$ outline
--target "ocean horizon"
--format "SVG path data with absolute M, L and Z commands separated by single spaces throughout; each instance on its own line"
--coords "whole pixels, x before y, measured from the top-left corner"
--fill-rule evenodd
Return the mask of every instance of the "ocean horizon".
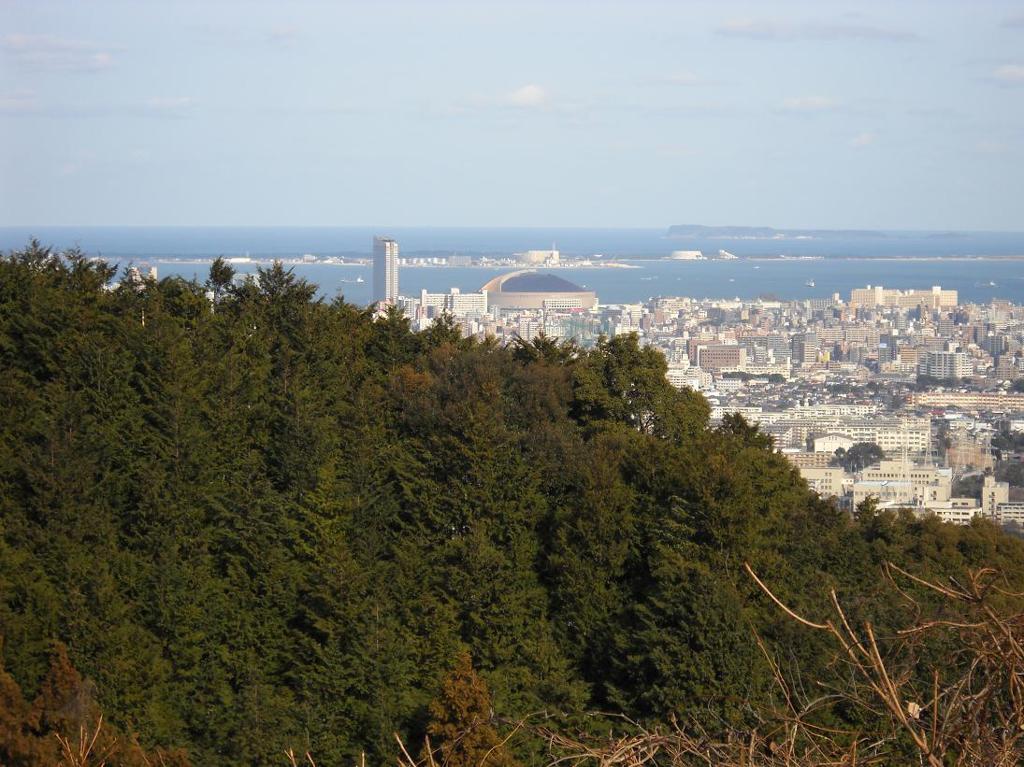
M 566 227 L 345 227 L 215 226 L 197 227 L 139 226 L 0 226 L 0 247 L 4 252 L 24 246 L 31 237 L 59 249 L 79 247 L 88 254 L 121 257 L 251 256 L 256 257 L 295 257 L 303 254 L 369 256 L 373 235 L 384 234 L 398 240 L 404 256 L 439 255 L 502 256 L 525 250 L 556 248 L 568 256 L 581 257 L 599 255 L 617 258 L 657 258 L 669 256 L 673 250 L 700 250 L 714 255 L 721 248 L 740 257 L 815 256 L 826 258 L 974 257 L 1024 256 L 1024 232 L 892 231 L 821 231 L 821 236 L 805 235 L 781 238 L 740 236 L 669 236 L 669 227 L 626 228 Z
M 873 283 L 902 289 L 938 286 L 959 290 L 961 302 L 984 303 L 998 298 L 1024 304 L 1024 233 L 881 232 L 845 237 L 778 239 L 667 237 L 668 229 L 369 227 L 4 227 L 0 229 L 0 250 L 8 251 L 22 247 L 33 237 L 55 248 L 79 247 L 86 253 L 124 266 L 130 263 L 155 265 L 161 277 L 176 275 L 201 281 L 206 278 L 205 262 L 217 256 L 291 260 L 305 255 L 369 257 L 373 234 L 387 234 L 399 240 L 403 256 L 506 256 L 523 250 L 556 247 L 568 256 L 631 260 L 634 268 L 562 267 L 558 274 L 597 292 L 601 303 L 634 303 L 658 296 L 751 299 L 764 296 L 786 300 L 829 297 L 838 292 L 846 300 L 851 289 Z M 477 290 L 490 278 L 513 268 L 404 266 L 400 273 L 400 292 L 415 297 L 420 291 Z M 298 275 L 318 285 L 325 299 L 341 295 L 354 304 L 370 303 L 370 266 L 341 266 L 313 263 L 289 265 Z M 721 248 L 740 257 L 737 261 L 670 261 L 671 251 L 697 249 L 715 255 Z M 256 270 L 259 262 L 234 265 L 241 273 Z

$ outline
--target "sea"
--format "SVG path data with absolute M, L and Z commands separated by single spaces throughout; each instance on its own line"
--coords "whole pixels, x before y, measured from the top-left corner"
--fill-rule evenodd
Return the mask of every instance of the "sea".
M 252 262 L 234 265 L 239 272 L 252 271 L 274 259 L 282 259 L 298 276 L 316 284 L 325 298 L 343 297 L 356 305 L 369 303 L 372 271 L 368 265 L 301 263 L 302 256 L 368 258 L 374 234 L 388 235 L 399 241 L 403 257 L 420 258 L 460 256 L 499 258 L 530 249 L 559 249 L 564 257 L 587 258 L 594 266 L 558 268 L 557 274 L 595 292 L 602 304 L 639 302 L 655 296 L 688 296 L 696 298 L 827 298 L 837 293 L 848 299 L 850 289 L 871 285 L 905 289 L 940 286 L 958 290 L 961 302 L 983 303 L 1000 298 L 1024 305 L 1024 232 L 859 232 L 767 237 L 668 237 L 668 229 L 369 227 L 0 227 L 0 251 L 22 248 L 32 237 L 61 250 L 72 247 L 114 263 L 156 266 L 160 275 L 205 280 L 209 261 L 218 256 L 252 258 Z M 400 270 L 400 292 L 414 297 L 421 291 L 476 290 L 493 277 L 511 270 L 512 266 L 495 267 L 403 266 Z M 736 260 L 675 261 L 667 258 L 675 250 L 700 250 L 712 256 L 721 249 L 740 257 Z

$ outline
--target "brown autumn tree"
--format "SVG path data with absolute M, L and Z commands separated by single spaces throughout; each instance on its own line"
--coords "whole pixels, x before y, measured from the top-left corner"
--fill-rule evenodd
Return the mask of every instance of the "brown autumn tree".
M 37 735 L 37 724 L 33 719 L 31 706 L 24 698 L 19 685 L 0 663 L 0 764 L 10 767 L 33 767 L 53 760 L 56 755 L 56 741 L 45 743 Z
M 432 755 L 425 753 L 423 762 L 429 764 L 433 761 L 446 767 L 512 767 L 515 763 L 505 748 L 492 720 L 491 697 L 486 683 L 474 670 L 469 652 L 463 650 L 457 657 L 453 669 L 443 678 L 440 693 L 429 705 L 430 722 L 427 729 Z
M 82 727 L 94 724 L 100 714 L 89 686 L 72 664 L 68 656 L 66 647 L 60 643 L 55 643 L 48 673 L 32 706 L 31 716 L 40 732 L 75 733 Z
M 137 743 L 103 722 L 89 684 L 74 667 L 63 644 L 55 643 L 48 672 L 34 701 L 29 704 L 15 679 L 5 670 L 0 655 L 0 767 L 51 767 L 69 762 L 63 747 L 64 742 L 77 753 L 82 741 L 92 744 L 89 754 L 93 762 L 113 767 L 142 767 L 156 763 L 172 767 L 188 767 L 189 761 L 182 750 L 158 750 L 147 752 Z

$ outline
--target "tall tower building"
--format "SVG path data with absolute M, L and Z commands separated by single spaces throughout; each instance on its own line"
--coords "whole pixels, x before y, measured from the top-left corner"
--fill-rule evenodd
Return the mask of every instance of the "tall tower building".
M 375 236 L 373 243 L 373 302 L 385 301 L 393 304 L 398 298 L 398 268 L 399 246 L 395 240 L 387 237 Z

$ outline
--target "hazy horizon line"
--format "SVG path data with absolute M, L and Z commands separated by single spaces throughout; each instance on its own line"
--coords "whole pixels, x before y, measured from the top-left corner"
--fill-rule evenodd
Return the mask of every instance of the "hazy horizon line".
M 34 224 L 0 224 L 0 230 L 52 229 L 216 229 L 220 230 L 235 229 L 273 230 L 294 229 L 367 229 L 384 232 L 391 230 L 553 230 L 624 231 L 666 231 L 675 226 L 687 227 L 754 229 L 770 229 L 781 232 L 790 231 L 817 232 L 885 232 L 975 234 L 1024 234 L 1024 229 L 980 229 L 949 227 L 933 228 L 900 228 L 849 226 L 782 226 L 767 224 L 738 224 L 734 223 L 714 224 L 680 223 L 653 225 L 518 224 L 514 225 L 490 224 L 485 225 L 465 224 L 230 224 Z

